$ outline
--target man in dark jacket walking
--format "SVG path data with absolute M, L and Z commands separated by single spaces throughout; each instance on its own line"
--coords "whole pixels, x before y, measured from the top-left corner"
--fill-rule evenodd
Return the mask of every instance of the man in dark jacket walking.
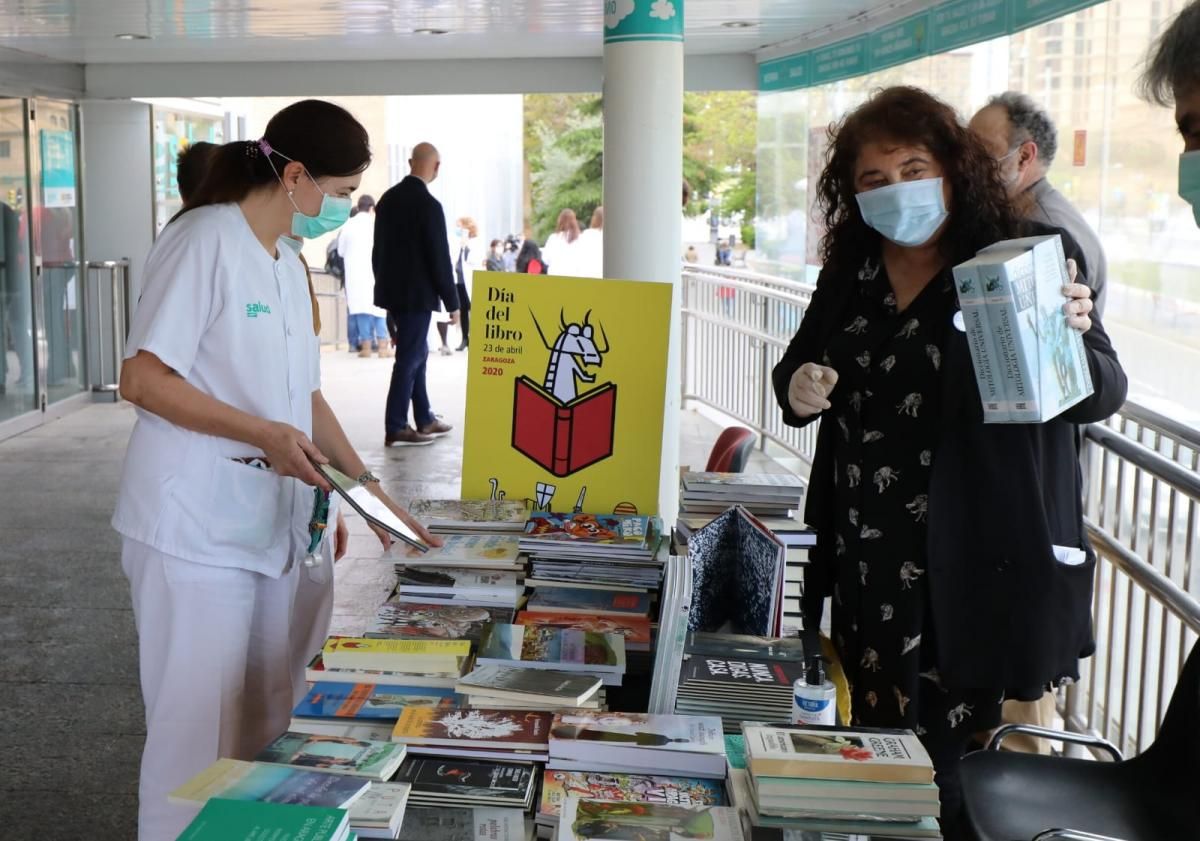
M 372 258 L 375 280 L 374 304 L 387 310 L 393 325 L 396 353 L 387 402 L 385 422 L 385 446 L 425 445 L 449 433 L 453 427 L 439 420 L 432 410 L 426 388 L 427 335 L 432 313 L 444 306 L 452 323 L 457 323 L 459 304 L 450 256 L 445 216 L 441 204 L 430 193 L 427 185 L 437 178 L 440 167 L 440 153 L 429 143 L 420 143 L 413 150 L 409 175 L 383 194 L 376 207 L 375 234 Z M 413 410 L 413 426 L 407 422 L 410 402 Z

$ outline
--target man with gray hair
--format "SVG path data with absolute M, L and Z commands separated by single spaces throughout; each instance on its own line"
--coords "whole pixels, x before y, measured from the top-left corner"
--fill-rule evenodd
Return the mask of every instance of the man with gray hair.
M 1195 0 L 1182 10 L 1156 43 L 1147 59 L 1146 69 L 1140 81 L 1140 93 L 1149 101 L 1165 106 L 1174 105 L 1176 122 L 1184 144 L 1179 166 L 1179 195 L 1192 205 L 1195 220 L 1200 226 L 1200 0 Z
M 969 126 L 996 160 L 1009 195 L 1020 214 L 1028 219 L 1063 229 L 1078 243 L 1085 259 L 1079 270 L 1093 291 L 1094 309 L 1102 316 L 1106 300 L 1107 262 L 1098 237 L 1077 209 L 1048 182 L 1046 175 L 1057 153 L 1057 130 L 1051 118 L 1026 95 L 1010 91 L 993 97 L 971 120 Z

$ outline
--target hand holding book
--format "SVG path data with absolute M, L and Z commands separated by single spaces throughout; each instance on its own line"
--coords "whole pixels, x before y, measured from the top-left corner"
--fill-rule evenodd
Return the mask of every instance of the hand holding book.
M 1092 326 L 1090 315 L 1094 308 L 1091 288 L 1076 281 L 1078 274 L 1078 268 L 1075 260 L 1069 258 L 1066 262 L 1070 283 L 1063 288 L 1063 293 L 1068 299 L 1064 307 L 1069 326 L 1077 330 L 1081 333 L 1086 333 Z
M 828 399 L 838 380 L 838 373 L 832 368 L 810 362 L 804 364 L 793 374 L 789 385 L 788 396 L 789 406 L 796 415 L 802 418 L 814 416 L 830 408 L 831 404 Z

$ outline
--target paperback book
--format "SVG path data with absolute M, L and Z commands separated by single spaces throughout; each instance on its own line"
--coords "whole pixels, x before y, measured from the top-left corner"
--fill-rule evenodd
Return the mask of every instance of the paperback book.
M 171 803 L 186 805 L 200 805 L 215 797 L 228 799 L 337 808 L 348 808 L 369 790 L 369 780 L 317 772 L 300 768 L 286 767 L 222 758 L 170 794 L 168 798 Z
M 277 738 L 254 758 L 257 762 L 300 767 L 317 771 L 365 777 L 381 781 L 390 779 L 406 756 L 403 746 L 392 743 L 289 731 Z
M 481 642 L 477 662 L 482 665 L 519 665 L 527 668 L 585 672 L 600 675 L 605 682 L 619 685 L 621 675 L 625 672 L 624 638 L 616 634 L 601 634 L 592 632 L 537 625 L 493 625 L 487 630 Z
M 556 824 L 566 800 L 571 796 L 586 799 L 688 806 L 725 805 L 724 787 L 721 782 L 707 779 L 616 773 L 596 773 L 546 770 L 543 776 L 542 795 L 538 819 Z
M 294 710 L 293 715 L 298 718 L 372 720 L 397 720 L 402 710 L 410 706 L 452 707 L 457 705 L 455 693 L 448 689 L 433 687 L 407 687 L 366 684 L 331 683 L 314 684 L 306 696 Z
M 520 809 L 506 808 L 434 808 L 419 806 L 410 806 L 405 813 L 397 841 L 526 841 L 526 825 L 524 813 Z
M 933 764 L 919 740 L 911 731 L 861 728 L 843 729 L 827 727 L 744 724 L 743 728 L 749 771 L 756 777 L 803 777 L 807 778 L 926 784 L 933 782 Z
M 578 588 L 556 587 L 539 589 L 529 598 L 526 610 L 533 613 L 580 614 L 587 615 L 648 616 L 650 608 L 649 594 Z
M 368 632 L 368 636 L 376 635 L 399 638 L 460 640 L 479 641 L 484 626 L 490 623 L 505 623 L 513 621 L 513 609 L 495 606 L 472 606 L 437 604 L 425 602 L 388 602 L 380 607 Z
M 724 778 L 726 762 L 722 728 L 720 718 L 708 717 L 615 712 L 599 713 L 575 710 L 556 713 L 550 734 L 551 769 L 586 770 L 594 766 L 632 772 L 657 771 L 664 774 Z
M 490 665 L 480 665 L 456 684 L 456 690 L 461 694 L 471 696 L 473 703 L 476 696 L 485 696 L 502 700 L 528 701 L 545 703 L 554 706 L 573 706 L 586 701 L 595 696 L 602 686 L 602 680 L 594 675 L 576 674 L 554 670 L 543 670 Z
M 447 500 L 415 499 L 409 506 L 409 513 L 435 533 L 471 532 L 518 533 L 522 532 L 529 516 L 529 507 L 524 501 L 490 500 Z
M 651 624 L 648 617 L 631 615 L 592 615 L 571 613 L 556 613 L 524 610 L 516 615 L 515 624 L 526 626 L 546 626 L 571 629 L 602 634 L 616 634 L 623 637 L 626 651 L 649 651 L 652 639 Z
M 516 763 L 413 756 L 406 759 L 395 780 L 411 784 L 410 802 L 419 805 L 470 805 L 527 808 L 531 806 L 537 780 L 536 765 L 529 763 Z
M 391 671 L 411 671 L 423 673 L 441 673 L 460 674 L 465 660 L 471 653 L 471 642 L 463 640 L 432 640 L 384 639 L 353 637 L 329 637 L 322 652 L 325 665 L 330 668 L 349 669 L 377 669 Z
M 557 837 L 558 841 L 682 841 L 686 839 L 702 839 L 706 841 L 743 841 L 741 820 L 735 808 L 703 805 L 693 806 L 658 804 L 642 804 L 635 809 L 620 801 L 590 800 L 571 797 L 564 804 Z
M 275 841 L 345 841 L 349 835 L 348 813 L 342 809 L 217 798 L 213 798 L 204 805 L 197 816 L 179 836 L 177 841 L 262 841 L 265 837 Z
M 515 536 L 478 534 L 465 535 L 455 534 L 445 534 L 441 547 L 432 547 L 421 556 L 404 558 L 404 563 L 419 565 L 424 567 L 437 566 L 508 569 L 519 569 L 519 538 Z
M 533 513 L 527 523 L 523 532 L 527 541 L 534 545 L 551 542 L 563 542 L 645 549 L 653 536 L 651 528 L 652 518 L 644 516 L 632 515 L 573 513 Z
M 372 838 L 395 839 L 400 830 L 411 788 L 407 783 L 370 783 L 365 793 L 349 807 L 349 821 L 351 830 L 361 838 Z
M 353 669 L 326 669 L 321 653 L 317 654 L 306 667 L 305 678 L 307 682 L 370 683 L 380 687 L 394 687 L 399 686 L 452 688 L 457 680 L 457 676 L 437 674 L 433 675 L 375 670 Z
M 491 710 L 434 710 L 426 708 L 410 708 L 403 712 L 394 729 L 391 739 L 412 746 L 434 746 L 452 748 L 535 751 L 546 752 L 552 715 L 541 711 Z

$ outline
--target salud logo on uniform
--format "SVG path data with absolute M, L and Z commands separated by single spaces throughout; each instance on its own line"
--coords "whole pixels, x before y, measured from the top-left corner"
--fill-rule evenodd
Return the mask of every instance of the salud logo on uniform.
M 271 312 L 270 307 L 260 302 L 246 304 L 246 314 L 248 318 L 257 318 L 259 314 L 264 314 L 269 315 Z

